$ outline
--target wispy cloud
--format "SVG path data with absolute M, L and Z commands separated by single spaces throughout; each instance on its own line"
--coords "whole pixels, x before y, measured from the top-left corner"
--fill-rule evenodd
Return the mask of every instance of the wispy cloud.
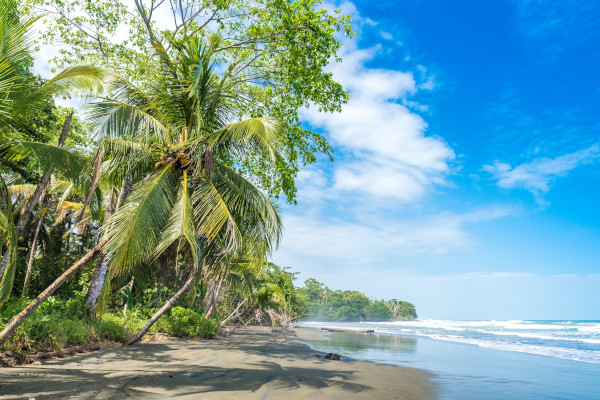
M 507 163 L 496 161 L 491 165 L 484 165 L 483 169 L 493 175 L 497 182 L 498 186 L 509 189 L 523 189 L 527 190 L 533 194 L 540 205 L 548 205 L 543 196 L 549 191 L 551 186 L 558 178 L 566 176 L 568 172 L 584 164 L 588 164 L 594 162 L 600 158 L 600 146 L 596 144 L 591 147 L 574 152 L 562 155 L 555 158 L 539 157 L 530 162 L 521 164 L 514 167 Z
M 543 47 L 555 54 L 559 53 L 572 44 L 578 44 L 591 39 L 597 39 L 600 34 L 600 10 L 596 1 L 582 0 L 513 0 L 517 7 L 517 18 L 518 30 L 520 34 L 530 39 L 546 41 L 547 45 Z
M 292 265 L 299 270 L 310 274 L 326 266 L 332 272 L 341 273 L 348 268 L 372 265 L 400 256 L 421 255 L 439 255 L 451 252 L 456 253 L 469 252 L 477 243 L 477 239 L 468 232 L 469 225 L 489 221 L 516 214 L 520 210 L 510 206 L 491 206 L 464 213 L 439 213 L 411 219 L 400 219 L 391 211 L 389 215 L 384 212 L 369 216 L 368 221 L 350 221 L 347 215 L 335 217 L 314 209 L 302 215 L 286 215 L 284 219 L 285 231 L 283 242 L 275 257 L 275 261 L 284 265 Z

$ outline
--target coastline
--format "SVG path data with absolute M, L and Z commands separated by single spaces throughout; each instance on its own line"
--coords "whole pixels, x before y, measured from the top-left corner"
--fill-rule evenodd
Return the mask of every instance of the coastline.
M 131 347 L 109 348 L 64 359 L 47 360 L 41 365 L 0 368 L 0 398 L 12 399 L 33 397 L 37 399 L 73 397 L 84 398 L 131 398 L 156 399 L 169 397 L 219 399 L 261 398 L 296 399 L 320 397 L 330 399 L 366 398 L 395 399 L 433 399 L 434 392 L 430 373 L 416 369 L 345 358 L 342 353 L 342 361 L 334 361 L 315 356 L 316 352 L 298 340 L 309 339 L 320 334 L 307 329 L 286 329 L 262 327 L 246 327 L 225 338 L 210 340 L 192 340 L 171 338 L 158 342 L 141 343 Z

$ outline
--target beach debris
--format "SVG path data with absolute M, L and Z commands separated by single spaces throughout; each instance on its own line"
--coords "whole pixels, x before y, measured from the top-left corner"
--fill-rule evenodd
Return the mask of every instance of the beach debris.
M 327 359 L 336 360 L 340 360 L 341 358 L 342 357 L 338 354 L 333 353 L 329 353 L 323 358 Z
M 320 355 L 318 354 L 313 355 L 318 358 L 320 358 Z
M 376 331 L 372 329 L 366 330 L 350 330 L 338 329 L 323 327 L 321 327 L 321 330 L 324 330 L 329 332 L 333 332 L 352 333 L 373 333 Z

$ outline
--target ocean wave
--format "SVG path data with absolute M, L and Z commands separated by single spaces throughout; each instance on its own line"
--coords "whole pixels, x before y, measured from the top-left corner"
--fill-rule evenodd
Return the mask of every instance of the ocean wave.
M 596 321 L 538 321 L 518 320 L 498 321 L 494 320 L 478 321 L 431 320 L 417 320 L 409 321 L 347 323 L 335 322 L 305 322 L 300 325 L 312 327 L 324 326 L 335 329 L 354 330 L 374 329 L 377 334 L 409 336 L 422 336 L 437 340 L 454 342 L 474 345 L 485 348 L 526 353 L 592 363 L 600 363 L 600 323 Z
M 555 335 L 546 335 L 535 332 L 502 331 L 498 331 L 478 330 L 479 333 L 502 336 L 512 336 L 516 337 L 536 339 L 541 340 L 547 340 L 568 341 L 579 342 L 593 344 L 600 344 L 600 339 L 588 338 L 583 337 L 563 336 L 566 333 L 559 332 Z
M 436 340 L 447 341 L 475 345 L 479 347 L 500 350 L 518 352 L 552 357 L 584 362 L 600 364 L 600 351 L 575 349 L 553 346 L 531 345 L 529 344 L 504 342 L 446 335 L 433 335 L 424 335 Z

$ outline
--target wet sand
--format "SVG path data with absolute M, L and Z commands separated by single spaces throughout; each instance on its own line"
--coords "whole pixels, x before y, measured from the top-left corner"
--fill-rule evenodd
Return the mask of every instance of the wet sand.
M 0 368 L 0 399 L 53 399 L 70 398 L 93 399 L 119 399 L 123 398 L 150 399 L 178 398 L 183 399 L 368 399 L 431 399 L 434 395 L 428 373 L 417 369 L 353 360 L 333 361 L 315 357 L 316 353 L 295 339 L 310 338 L 321 333 L 310 329 L 274 329 L 262 327 L 247 327 L 226 338 L 211 340 L 168 339 L 161 342 L 141 343 L 128 347 L 105 349 L 64 359 L 47 360 L 43 364 L 10 368 Z

